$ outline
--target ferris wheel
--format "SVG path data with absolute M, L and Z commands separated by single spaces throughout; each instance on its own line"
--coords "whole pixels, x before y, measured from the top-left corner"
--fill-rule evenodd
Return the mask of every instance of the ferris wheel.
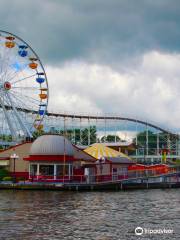
M 42 130 L 43 126 L 42 122 L 47 110 L 48 100 L 48 84 L 46 74 L 43 66 L 39 58 L 33 49 L 23 40 L 14 34 L 0 30 L 0 130 L 1 128 L 0 136 L 7 134 L 11 135 L 13 140 L 24 137 L 31 137 L 34 130 Z M 27 112 L 30 113 L 28 117 Z

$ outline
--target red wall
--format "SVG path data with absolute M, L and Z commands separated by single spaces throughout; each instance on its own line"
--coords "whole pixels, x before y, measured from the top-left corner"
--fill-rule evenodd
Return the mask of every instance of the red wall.
M 157 174 L 161 174 L 168 173 L 169 169 L 168 165 L 161 164 L 151 165 L 147 165 L 135 164 L 137 165 L 133 165 L 128 167 L 128 171 L 141 171 L 146 170 L 153 171 Z
M 26 179 L 26 181 L 29 177 L 29 173 L 27 172 L 15 172 L 15 177 L 17 178 L 21 178 L 21 177 Z M 14 177 L 14 173 L 12 172 L 10 172 L 10 174 L 13 178 Z

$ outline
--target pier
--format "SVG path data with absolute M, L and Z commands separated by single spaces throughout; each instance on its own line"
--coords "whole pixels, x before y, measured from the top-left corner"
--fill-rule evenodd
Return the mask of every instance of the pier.
M 173 172 L 171 173 L 162 175 L 145 177 L 126 178 L 126 179 L 106 181 L 94 182 L 88 182 L 90 183 L 84 182 L 54 182 L 40 181 L 32 182 L 6 183 L 0 183 L 0 190 L 6 189 L 23 190 L 44 190 L 67 191 L 89 191 L 112 190 L 126 190 L 149 189 L 155 189 L 176 188 L 180 188 L 180 172 Z

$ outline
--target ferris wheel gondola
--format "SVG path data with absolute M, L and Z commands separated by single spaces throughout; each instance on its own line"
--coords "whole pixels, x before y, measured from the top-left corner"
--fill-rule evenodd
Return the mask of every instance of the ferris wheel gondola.
M 32 137 L 33 130 L 43 130 L 43 119 L 47 111 L 48 99 L 48 84 L 46 74 L 43 66 L 38 56 L 32 48 L 23 40 L 14 34 L 0 30 L 0 124 L 0 128 L 3 129 L 1 134 L 8 134 L 12 136 L 12 139 L 16 140 L 20 137 Z M 21 111 L 18 109 L 26 109 L 36 112 L 33 116 L 28 117 Z

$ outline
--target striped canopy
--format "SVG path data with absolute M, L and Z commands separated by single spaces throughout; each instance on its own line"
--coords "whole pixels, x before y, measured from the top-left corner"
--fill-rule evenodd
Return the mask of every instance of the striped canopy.
M 107 147 L 102 144 L 98 143 L 96 143 L 89 147 L 84 150 L 87 153 L 97 159 L 100 159 L 104 157 L 105 158 L 119 158 L 117 157 L 123 158 L 121 157 L 126 158 L 130 160 L 130 158 L 126 155 L 111 148 Z

